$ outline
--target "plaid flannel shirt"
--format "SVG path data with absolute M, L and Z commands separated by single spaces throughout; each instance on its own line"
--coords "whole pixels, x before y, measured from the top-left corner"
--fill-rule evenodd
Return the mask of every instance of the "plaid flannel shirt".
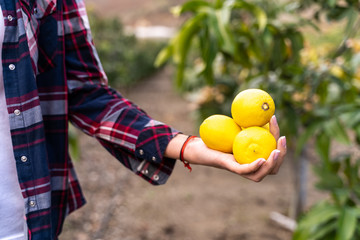
M 5 33 L 2 58 L 4 83 L 12 140 L 19 180 L 26 207 L 26 214 L 30 240 L 58 239 L 66 215 L 83 205 L 85 202 L 68 153 L 68 120 L 89 135 L 97 138 L 101 144 L 125 166 L 152 184 L 164 184 L 175 165 L 175 160 L 163 158 L 163 153 L 170 139 L 177 134 L 176 130 L 152 119 L 143 111 L 109 87 L 93 43 L 83 0 L 0 0 L 5 20 Z

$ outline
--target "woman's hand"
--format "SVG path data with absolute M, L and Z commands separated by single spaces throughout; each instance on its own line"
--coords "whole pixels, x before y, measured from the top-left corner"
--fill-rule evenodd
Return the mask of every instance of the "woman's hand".
M 272 152 L 269 158 L 265 162 L 265 159 L 259 159 L 249 164 L 241 164 L 237 163 L 233 155 L 231 154 L 221 152 L 214 150 L 208 148 L 200 138 L 192 138 L 184 150 L 184 160 L 188 161 L 191 164 L 195 164 L 220 168 L 237 174 L 256 182 L 260 182 L 265 177 L 270 174 L 277 174 L 286 154 L 286 137 L 280 137 L 279 127 L 274 115 L 270 121 L 270 131 L 277 141 L 277 149 Z M 179 133 L 170 143 L 165 153 L 165 156 L 172 157 L 168 155 L 173 153 L 176 159 L 179 155 L 179 152 L 183 142 L 186 140 L 187 136 Z

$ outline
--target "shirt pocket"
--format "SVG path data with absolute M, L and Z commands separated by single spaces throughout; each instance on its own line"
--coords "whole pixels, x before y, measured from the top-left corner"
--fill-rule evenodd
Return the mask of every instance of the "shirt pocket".
M 19 0 L 23 16 L 23 20 L 28 42 L 30 56 L 33 63 L 34 71 L 37 74 L 44 72 L 54 67 L 55 67 L 55 58 L 57 46 L 57 19 L 55 15 L 57 14 L 57 0 Z
M 37 24 L 37 37 L 38 55 L 37 68 L 38 74 L 44 72 L 48 71 L 56 66 L 55 60 L 57 51 L 56 50 L 58 45 L 57 22 L 56 18 L 57 10 L 57 0 L 36 0 L 35 2 L 33 16 L 36 20 Z

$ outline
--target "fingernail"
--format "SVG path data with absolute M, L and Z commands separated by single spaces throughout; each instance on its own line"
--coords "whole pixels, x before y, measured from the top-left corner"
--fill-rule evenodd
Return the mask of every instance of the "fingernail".
M 258 163 L 257 165 L 260 166 L 264 163 L 265 163 L 266 160 L 265 159 L 261 159 Z
M 281 140 L 281 144 L 283 148 L 286 148 L 286 138 L 284 135 Z
M 277 123 L 277 119 L 275 115 L 272 116 L 272 121 L 274 122 L 271 122 L 275 125 L 279 124 Z
M 275 150 L 274 156 L 274 160 L 277 160 L 279 156 L 280 152 L 280 150 Z

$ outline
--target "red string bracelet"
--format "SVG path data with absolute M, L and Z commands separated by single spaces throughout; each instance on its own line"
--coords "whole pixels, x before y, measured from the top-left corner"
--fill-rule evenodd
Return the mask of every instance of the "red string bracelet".
M 188 136 L 184 143 L 183 144 L 181 148 L 180 155 L 179 159 L 184 163 L 184 167 L 188 168 L 191 173 L 192 169 L 189 162 L 183 159 L 184 151 L 187 145 L 190 140 L 196 137 L 197 136 L 190 136 L 192 135 Z

